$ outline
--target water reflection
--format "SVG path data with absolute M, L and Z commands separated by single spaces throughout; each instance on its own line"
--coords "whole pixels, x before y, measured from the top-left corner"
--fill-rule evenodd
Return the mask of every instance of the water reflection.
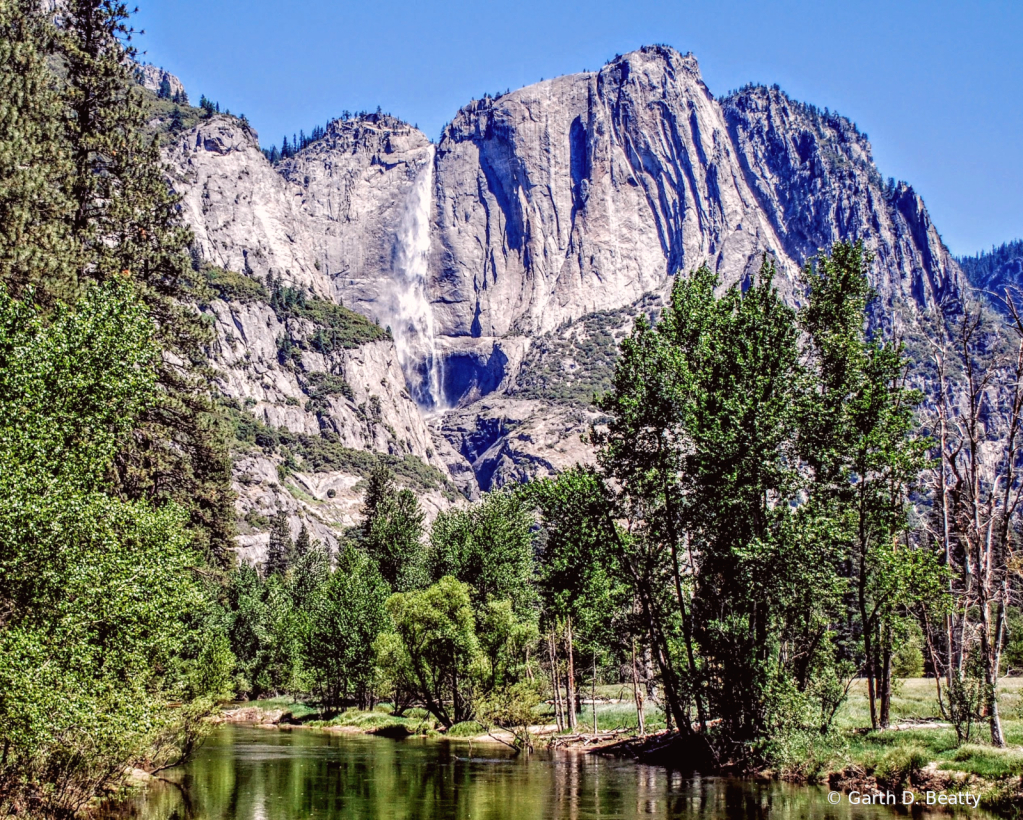
M 395 741 L 356 735 L 333 735 L 305 730 L 285 731 L 228 726 L 220 727 L 193 762 L 168 776 L 178 784 L 158 787 L 118 813 L 150 820 L 302 820 L 307 818 L 377 820 L 435 820 L 457 818 L 480 820 L 522 820 L 536 818 L 575 820 L 659 817 L 728 820 L 819 818 L 842 820 L 897 817 L 891 808 L 829 805 L 824 789 L 791 787 L 783 784 L 760 785 L 720 779 L 692 777 L 659 768 L 577 754 L 540 755 L 515 759 L 502 749 L 428 740 Z M 969 811 L 970 817 L 980 820 L 984 812 Z

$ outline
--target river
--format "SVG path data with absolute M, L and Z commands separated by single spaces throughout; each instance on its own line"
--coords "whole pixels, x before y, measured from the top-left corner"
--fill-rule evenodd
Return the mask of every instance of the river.
M 501 747 L 430 739 L 394 740 L 371 736 L 226 725 L 219 727 L 188 765 L 164 773 L 174 784 L 161 783 L 111 816 L 147 820 L 418 820 L 631 820 L 635 818 L 704 818 L 708 820 L 894 818 L 897 812 L 889 807 L 852 805 L 844 795 L 839 805 L 830 805 L 826 788 L 754 783 L 718 778 L 695 777 L 637 763 L 569 752 L 515 758 Z M 988 818 L 985 812 L 961 809 L 959 817 Z

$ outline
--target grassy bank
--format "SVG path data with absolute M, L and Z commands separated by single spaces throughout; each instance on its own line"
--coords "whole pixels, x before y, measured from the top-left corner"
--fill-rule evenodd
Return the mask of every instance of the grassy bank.
M 1000 708 L 1008 747 L 1000 749 L 989 743 L 989 726 L 985 723 L 974 724 L 970 742 L 958 747 L 954 728 L 941 718 L 933 679 L 911 679 L 903 681 L 892 703 L 892 728 L 883 732 L 869 731 L 869 707 L 864 683 L 856 680 L 838 720 L 848 745 L 841 755 L 847 762 L 872 771 L 894 756 L 914 755 L 939 772 L 990 779 L 1018 777 L 1023 773 L 1023 721 L 1020 708 L 1023 703 L 1023 678 L 1007 678 L 1000 683 Z

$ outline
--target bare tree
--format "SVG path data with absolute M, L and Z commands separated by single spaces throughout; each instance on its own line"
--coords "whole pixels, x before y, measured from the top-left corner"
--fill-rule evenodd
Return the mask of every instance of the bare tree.
M 1004 300 L 1010 320 L 1001 327 L 979 305 L 963 303 L 955 329 L 934 350 L 938 387 L 933 422 L 937 456 L 934 474 L 935 519 L 932 529 L 947 567 L 951 605 L 943 616 L 943 635 L 928 635 L 932 662 L 947 687 L 941 702 L 949 715 L 963 710 L 964 680 L 974 674 L 982 679 L 981 701 L 994 745 L 1005 746 L 998 709 L 997 694 L 1001 654 L 1006 641 L 1006 611 L 1017 571 L 1013 557 L 1015 530 L 1023 488 L 1021 425 L 1023 421 L 1023 321 L 1008 293 Z

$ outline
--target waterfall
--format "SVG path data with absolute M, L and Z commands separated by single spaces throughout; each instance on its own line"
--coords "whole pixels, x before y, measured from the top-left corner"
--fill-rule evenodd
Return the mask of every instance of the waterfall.
M 392 331 L 400 363 L 412 396 L 419 405 L 427 409 L 440 409 L 444 407 L 442 363 L 437 353 L 433 312 L 428 295 L 428 263 L 430 247 L 430 222 L 432 202 L 434 148 L 431 144 L 427 161 L 418 174 L 404 206 L 397 234 L 394 261 L 395 291 L 392 303 Z

